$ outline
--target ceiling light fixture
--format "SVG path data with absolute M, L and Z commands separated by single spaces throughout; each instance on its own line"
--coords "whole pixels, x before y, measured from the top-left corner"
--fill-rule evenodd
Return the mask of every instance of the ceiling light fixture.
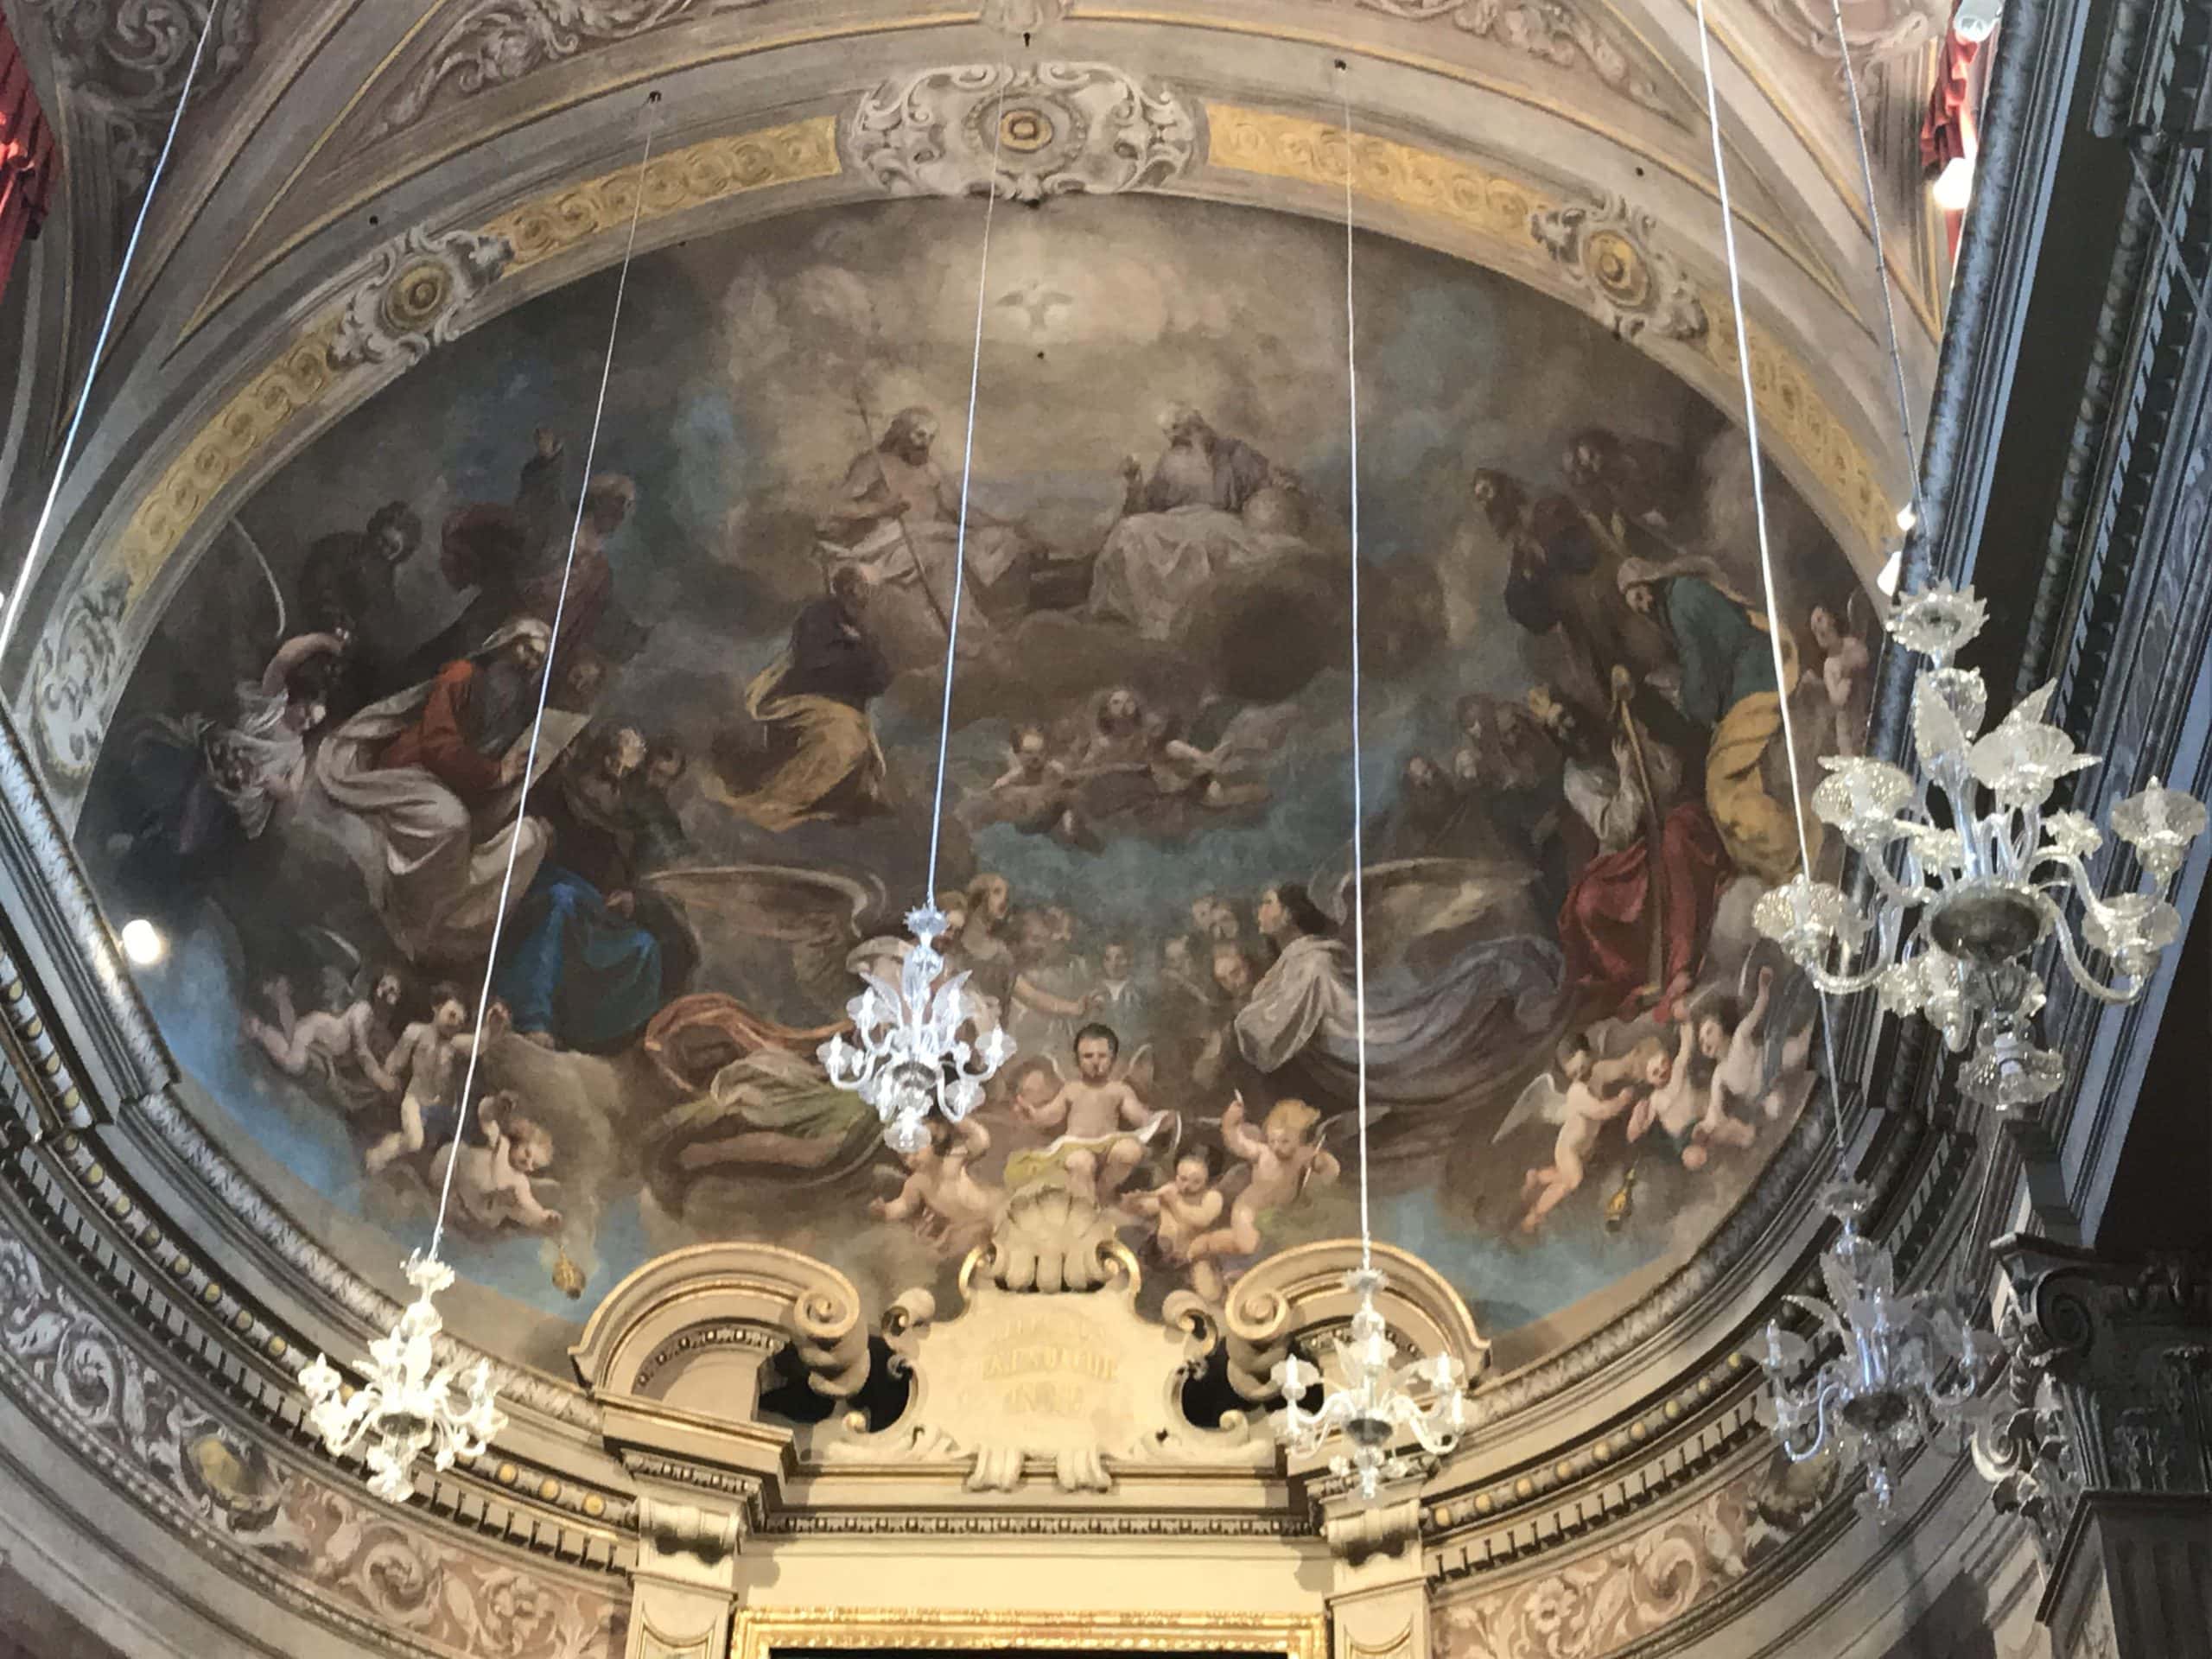
M 948 607 L 942 709 L 924 902 L 904 918 L 915 942 L 906 950 L 896 984 L 883 974 L 864 974 L 865 988 L 847 1004 L 853 1033 L 834 1036 L 817 1052 L 832 1084 L 856 1093 L 882 1120 L 886 1143 L 902 1154 L 926 1147 L 932 1109 L 953 1123 L 964 1119 L 983 1099 L 983 1085 L 1014 1055 L 1014 1041 L 968 988 L 966 971 L 943 981 L 944 958 L 936 945 L 949 919 L 935 906 L 959 623 L 965 588 L 964 564 L 992 221 L 1004 122 L 995 118 L 991 174 L 986 186 L 976 321 L 951 598 Z M 1001 66 L 1000 105 L 1011 78 Z
M 369 1490 L 387 1502 L 404 1503 L 412 1493 L 414 1464 L 427 1451 L 441 1472 L 460 1458 L 480 1456 L 505 1427 L 489 1361 L 480 1359 L 460 1377 L 455 1365 L 435 1366 L 436 1344 L 443 1326 L 433 1299 L 454 1282 L 454 1271 L 439 1255 L 459 1157 L 458 1141 L 447 1167 L 429 1249 L 407 1258 L 404 1274 L 418 1293 L 389 1334 L 370 1344 L 365 1385 L 353 1390 L 321 1353 L 299 1373 L 298 1382 L 309 1404 L 308 1422 L 333 1456 L 363 1455 L 370 1471 Z M 466 1122 L 485 1045 L 485 1027 L 532 782 L 536 776 L 544 720 L 588 491 L 580 490 L 559 591 L 550 626 L 502 880 L 468 1056 L 456 1097 Z M 584 462 L 584 478 L 593 477 L 629 268 L 635 251 L 652 145 L 652 110 L 661 100 L 658 91 L 649 93 L 631 219 L 613 301 L 607 344 Z
M 1962 213 L 1970 203 L 1974 187 L 1975 165 L 1973 156 L 1961 155 L 1952 157 L 1942 168 L 1930 186 L 1931 197 L 1936 206 L 1946 213 Z
M 1393 1447 L 1408 1431 L 1425 1451 L 1440 1458 L 1452 1452 L 1465 1425 L 1466 1371 L 1449 1351 L 1403 1363 L 1377 1303 L 1388 1279 L 1372 1262 L 1369 1172 L 1363 834 L 1358 481 L 1358 426 L 1352 270 L 1354 234 L 1352 130 L 1347 84 L 1344 106 L 1347 374 L 1351 417 L 1351 906 L 1357 1033 L 1357 1109 L 1361 1262 L 1343 1281 L 1357 1299 L 1349 1335 L 1335 1343 L 1339 1381 L 1311 1412 L 1301 1403 L 1312 1390 L 1327 1381 L 1320 1369 L 1294 1354 L 1276 1364 L 1270 1375 L 1285 1403 L 1272 1421 L 1279 1440 L 1299 1455 L 1314 1455 L 1338 1432 L 1348 1447 L 1328 1464 L 1332 1475 L 1353 1479 L 1363 1500 L 1376 1502 L 1384 1482 L 1419 1473 L 1418 1465 Z
M 125 957 L 134 966 L 149 967 L 157 964 L 166 956 L 166 939 L 158 927 L 146 918 L 134 918 L 125 923 L 119 931 L 119 943 Z
M 1787 1300 L 1812 1318 L 1833 1353 L 1816 1366 L 1814 1344 L 1774 1322 L 1768 1325 L 1764 1355 L 1777 1439 L 1787 1458 L 1800 1462 L 1831 1449 L 1862 1477 L 1861 1506 L 1887 1518 L 1903 1460 L 1927 1442 L 1948 1410 L 1979 1389 L 1993 1344 L 1958 1313 L 1955 1300 L 1930 1290 L 1900 1294 L 1891 1253 L 1859 1230 L 1873 1195 L 1851 1179 L 1826 980 L 1815 973 L 1839 1175 L 1827 1200 L 1839 1232 L 1821 1260 L 1828 1302 L 1795 1295 Z M 1758 413 L 1705 0 L 1696 0 L 1697 24 L 1734 325 L 1766 620 L 1779 697 L 1781 733 L 1800 855 L 1798 873 L 1757 907 L 1764 918 L 1776 897 L 1806 888 L 1815 861 L 1802 813 L 1803 801 L 1764 490 Z M 1891 310 L 1892 364 L 1910 447 L 1910 428 Z M 1842 62 L 1855 99 L 1855 79 L 1847 44 Z M 1907 511 L 1919 519 L 1916 477 Z M 1871 162 L 1861 145 L 1872 212 Z

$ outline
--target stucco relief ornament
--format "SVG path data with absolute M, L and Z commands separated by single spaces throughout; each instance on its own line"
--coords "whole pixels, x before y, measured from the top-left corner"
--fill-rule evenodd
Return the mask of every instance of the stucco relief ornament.
M 1709 320 L 1692 281 L 1675 261 L 1654 247 L 1655 220 L 1649 213 L 1633 208 L 1620 196 L 1608 194 L 1597 205 L 1574 204 L 1542 209 L 1529 215 L 1529 236 L 1568 272 L 1575 285 L 1586 292 L 1594 317 L 1620 338 L 1633 340 L 1648 328 L 1666 339 L 1691 342 L 1705 337 Z
M 456 1384 L 455 1366 L 435 1367 L 435 1343 L 444 1327 L 432 1300 L 454 1281 L 453 1268 L 435 1258 L 416 1254 L 406 1263 L 407 1278 L 420 1292 L 391 1333 L 370 1344 L 366 1383 L 352 1390 L 321 1354 L 299 1374 L 298 1382 L 309 1404 L 309 1424 L 334 1457 L 363 1454 L 370 1472 L 369 1491 L 389 1503 L 403 1503 L 412 1494 L 412 1466 L 425 1452 L 432 1452 L 435 1469 L 447 1471 L 458 1458 L 480 1456 L 509 1421 L 498 1408 L 489 1362 L 480 1359 Z
M 1033 205 L 1052 196 L 1154 188 L 1184 173 L 1194 159 L 1198 134 L 1193 115 L 1173 89 L 1143 84 L 1114 67 L 1099 63 L 1044 62 L 1033 65 L 982 65 L 938 68 L 878 86 L 845 123 L 843 144 L 855 166 L 893 195 L 961 195 L 983 191 Z
M 437 232 L 417 226 L 378 250 L 349 296 L 328 353 L 332 367 L 343 369 L 400 360 L 410 365 L 459 335 L 467 306 L 493 283 L 514 256 L 507 239 L 464 229 Z
M 1879 60 L 1910 55 L 1941 37 L 1950 22 L 1952 0 L 1847 0 L 1843 7 L 1845 39 L 1856 58 Z M 1838 53 L 1832 0 L 1758 0 L 1761 6 L 1801 46 L 1824 57 L 1835 58 Z
M 1770 1321 L 1758 1357 L 1768 1375 L 1777 1436 L 1788 1459 L 1801 1463 L 1833 1449 L 1865 1475 L 1859 1506 L 1884 1523 L 1891 1518 L 1897 1481 L 1904 1462 L 1924 1446 L 1936 1444 L 1963 1451 L 1973 1421 L 1964 1410 L 1990 1376 L 2003 1351 L 1993 1335 L 1974 1327 L 1956 1301 L 1937 1290 L 1899 1294 L 1889 1251 L 1859 1230 L 1859 1224 L 1872 1201 L 1869 1187 L 1847 1181 L 1831 1188 L 1827 1202 L 1840 1230 L 1820 1262 L 1827 1300 L 1793 1294 L 1784 1299 L 1815 1320 L 1827 1357 L 1815 1365 L 1815 1344 Z
M 821 1047 L 819 1056 L 833 1084 L 854 1091 L 880 1115 L 887 1144 L 901 1154 L 920 1151 L 929 1141 L 928 1121 L 932 1109 L 957 1124 L 983 1100 L 983 1084 L 1012 1057 L 1014 1043 L 966 988 L 969 975 L 963 971 L 940 983 L 946 962 L 934 943 L 944 931 L 947 918 L 931 905 L 910 911 L 905 920 L 915 941 L 906 951 L 897 984 L 876 974 L 863 975 L 867 988 L 848 1003 L 853 1040 L 840 1033 Z M 961 1033 L 984 1027 L 972 1045 Z
M 1830 994 L 1875 989 L 1885 1013 L 1928 1015 L 1955 1052 L 1973 1047 L 1961 1080 L 1968 1096 L 2000 1110 L 2031 1105 L 2056 1093 L 2066 1077 L 2063 1056 L 2038 1046 L 2034 1020 L 2044 1000 L 2044 981 L 2027 965 L 2030 954 L 2054 938 L 2068 973 L 2091 997 L 2112 1005 L 2137 1001 L 2181 925 L 2168 894 L 2208 817 L 2201 803 L 2158 781 L 2113 806 L 2109 828 L 2131 848 L 2145 878 L 2139 889 L 2104 898 L 2087 868 L 2105 836 L 2083 813 L 2045 809 L 2062 780 L 2099 762 L 2044 717 L 2054 688 L 2044 686 L 1985 731 L 1987 696 L 1980 675 L 1952 661 L 1980 630 L 1986 609 L 1971 591 L 1942 585 L 1900 602 L 1887 626 L 1899 644 L 1929 658 L 1914 689 L 1913 720 L 1919 775 L 1872 758 L 1822 758 L 1829 775 L 1812 793 L 1814 809 L 1859 854 L 1876 887 L 1871 921 L 1835 887 L 1801 874 L 1758 902 L 1755 923 Z M 2082 903 L 2081 938 L 2118 971 L 2109 984 L 2088 966 L 2060 905 L 2070 894 Z

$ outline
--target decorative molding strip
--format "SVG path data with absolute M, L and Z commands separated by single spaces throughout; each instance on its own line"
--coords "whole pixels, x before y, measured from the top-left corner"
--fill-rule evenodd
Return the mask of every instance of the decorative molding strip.
M 1590 18 L 1580 4 L 1562 0 L 1351 0 L 1357 8 L 1404 20 L 1427 22 L 1448 19 L 1458 29 L 1567 70 L 1588 73 L 1610 90 L 1656 113 L 1679 122 L 1682 111 L 1669 102 L 1652 77 L 1640 71 L 1610 31 Z
M 1046 62 L 1018 65 L 985 64 L 934 68 L 882 85 L 865 98 L 844 125 L 843 144 L 855 168 L 893 195 L 963 195 L 989 188 L 1000 196 L 1033 205 L 1056 196 L 1160 188 L 1187 171 L 1198 146 L 1198 123 L 1172 87 L 1142 82 L 1108 63 Z
M 1133 1537 L 1290 1538 L 1319 1536 L 1319 1521 L 1312 1516 L 1261 1515 L 1126 1514 L 975 1513 L 957 1511 L 781 1512 L 769 1516 L 758 1530 L 767 1535 L 1063 1536 Z
M 646 168 L 642 219 L 646 223 L 762 188 L 837 175 L 841 170 L 834 118 L 823 116 L 757 131 L 705 140 L 654 159 Z M 492 219 L 482 234 L 507 240 L 514 253 L 507 275 L 524 270 L 607 232 L 621 230 L 630 219 L 636 200 L 637 168 L 626 167 L 533 199 Z
M 1461 161 L 1379 137 L 1358 136 L 1354 143 L 1353 183 L 1357 194 L 1397 209 L 1440 219 L 1497 247 L 1510 268 L 1541 270 L 1535 260 L 1549 262 L 1558 288 L 1592 306 L 1611 327 L 1622 297 L 1656 289 L 1667 295 L 1665 313 L 1687 328 L 1694 309 L 1709 325 L 1696 334 L 1670 335 L 1666 327 L 1634 331 L 1678 340 L 1732 384 L 1736 372 L 1732 314 L 1724 296 L 1683 283 L 1686 292 L 1674 293 L 1648 251 L 1649 217 L 1623 212 L 1592 271 L 1580 243 L 1570 257 L 1553 226 L 1574 207 L 1554 202 L 1532 188 Z M 1770 442 L 1796 455 L 1809 467 L 1869 547 L 1880 547 L 1893 530 L 1893 512 L 1866 454 L 1798 364 L 1770 333 L 1754 321 L 1750 327 L 1754 388 L 1764 433 Z M 1340 191 L 1345 170 L 1342 128 L 1313 118 L 1222 104 L 1206 105 L 1210 164 Z M 1670 257 L 1665 271 L 1680 271 Z
M 611 1658 L 619 1603 L 604 1591 L 564 1585 L 479 1549 L 457 1545 L 419 1522 L 409 1525 L 349 1488 L 314 1479 L 236 1431 L 153 1366 L 92 1307 L 50 1277 L 34 1250 L 0 1218 L 0 1383 L 88 1465 L 99 1471 L 201 1553 L 283 1605 L 338 1629 L 349 1639 L 383 1653 L 529 1652 L 558 1659 Z
M 739 1609 L 736 1616 L 729 1659 L 769 1659 L 779 1651 L 802 1649 L 881 1649 L 969 1651 L 1028 1648 L 1122 1652 L 1275 1654 L 1286 1659 L 1325 1659 L 1327 1650 L 1326 1621 L 1323 1616 L 1230 1613 L 1049 1611 L 1007 1612 L 993 1610 L 794 1608 L 774 1610 Z
M 761 0 L 467 0 L 399 88 L 385 101 L 368 136 L 372 140 L 385 139 L 420 121 L 434 106 L 448 105 L 514 82 L 543 68 L 596 48 L 632 39 L 708 12 L 746 9 L 766 3 Z
M 1942 38 L 1948 26 L 1953 0 L 1882 0 L 1881 3 L 1846 8 L 1844 36 L 1855 59 L 1863 62 L 1908 57 Z M 1770 16 L 1797 48 L 1834 62 L 1840 62 L 1833 14 L 1827 0 L 1754 0 L 1759 10 Z

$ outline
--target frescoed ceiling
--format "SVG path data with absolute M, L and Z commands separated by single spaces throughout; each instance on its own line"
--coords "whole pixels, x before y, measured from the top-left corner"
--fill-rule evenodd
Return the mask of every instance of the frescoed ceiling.
M 383 1270 L 426 1217 L 456 1133 L 426 1057 L 422 1089 L 353 1059 L 348 1019 L 381 1065 L 455 981 L 473 1020 L 489 935 L 468 878 L 435 892 L 395 891 L 402 842 L 461 797 L 392 798 L 385 701 L 474 652 L 560 589 L 549 527 L 586 494 L 587 553 L 602 560 L 563 623 L 561 757 L 495 983 L 516 1030 L 486 1047 L 520 1168 L 460 1170 L 474 1232 L 463 1274 L 499 1293 L 514 1352 L 557 1353 L 575 1283 L 601 1287 L 654 1251 L 696 1238 L 762 1237 L 816 1252 L 886 1296 L 944 1273 L 1024 1183 L 1100 1183 L 1163 1276 L 1214 1295 L 1276 1245 L 1349 1227 L 1348 1048 L 1313 1010 L 1342 994 L 1349 793 L 1343 582 L 1351 561 L 1341 300 L 1347 162 L 1359 235 L 1368 817 L 1378 988 L 1404 1033 L 1376 1095 L 1385 1217 L 1527 1365 L 1622 1317 L 1786 1173 L 1803 1100 L 1802 1010 L 1751 954 L 1745 911 L 1796 858 L 1758 590 L 1732 320 L 1689 8 L 1371 3 L 236 6 L 220 22 L 120 308 L 111 385 L 8 659 L 18 709 L 79 847 L 118 914 L 159 915 L 169 961 L 143 980 L 209 1128 L 347 1258 Z M 1863 719 L 1866 621 L 1904 475 L 1833 54 L 1796 7 L 1716 8 L 1801 761 Z M 1025 1062 L 948 1165 L 906 1169 L 827 1085 L 811 1050 L 922 887 L 983 190 L 1001 199 L 985 296 L 968 632 L 948 739 L 946 856 L 975 969 Z M 130 59 L 117 10 L 49 16 L 65 118 L 143 166 L 175 41 Z M 1082 1131 L 1058 1100 L 1080 1027 L 1119 1021 L 1109 1059 L 1143 1110 Z M 1933 359 L 1910 173 L 1878 161 L 1916 380 Z M 1916 108 L 1916 14 L 1852 14 L 1882 37 L 1881 144 Z M 639 247 L 587 493 L 591 401 L 632 210 Z M 87 289 L 120 212 L 88 185 L 71 200 L 68 254 Z M 82 302 L 38 301 L 80 351 Z

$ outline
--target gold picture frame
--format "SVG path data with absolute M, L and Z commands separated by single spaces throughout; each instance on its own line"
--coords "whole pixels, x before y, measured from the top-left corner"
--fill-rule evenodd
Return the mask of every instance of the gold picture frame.
M 774 1659 L 779 1649 L 930 1649 L 950 1650 L 1090 1649 L 1147 1653 L 1224 1653 L 1281 1655 L 1283 1659 L 1328 1659 L 1325 1614 L 948 1611 L 887 1609 L 743 1609 L 734 1614 L 731 1659 Z

